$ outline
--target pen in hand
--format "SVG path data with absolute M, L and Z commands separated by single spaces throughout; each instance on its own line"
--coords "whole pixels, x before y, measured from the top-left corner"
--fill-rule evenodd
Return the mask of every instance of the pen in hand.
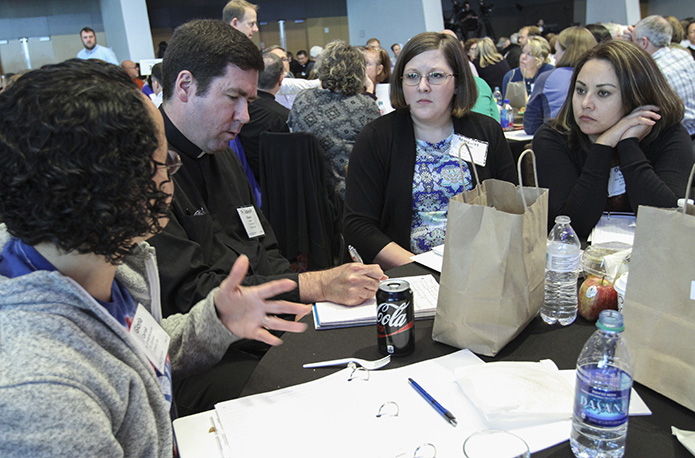
M 354 262 L 362 263 L 363 265 L 363 260 L 357 251 L 352 245 L 348 245 L 348 250 L 351 257 Z
M 413 388 L 444 418 L 453 426 L 457 426 L 457 421 L 454 415 L 440 404 L 428 393 L 418 384 L 411 378 L 408 378 L 408 381 Z

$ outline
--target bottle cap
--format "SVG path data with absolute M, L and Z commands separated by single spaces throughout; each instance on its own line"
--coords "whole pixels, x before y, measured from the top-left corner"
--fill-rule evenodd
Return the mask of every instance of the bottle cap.
M 509 99 L 504 99 L 504 103 L 507 104 L 509 103 Z
M 616 310 L 603 310 L 600 314 L 596 326 L 600 329 L 605 331 L 614 332 L 622 332 L 624 329 L 624 323 L 622 314 Z
M 570 223 L 571 220 L 569 216 L 563 215 L 557 215 L 555 219 L 555 223 Z

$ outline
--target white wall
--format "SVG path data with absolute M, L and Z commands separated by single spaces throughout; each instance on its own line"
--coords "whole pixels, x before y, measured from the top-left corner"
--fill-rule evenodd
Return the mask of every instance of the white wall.
M 441 0 L 347 0 L 348 23 L 350 40 L 351 45 L 364 45 L 369 38 L 375 37 L 379 39 L 383 47 L 390 51 L 390 47 L 394 42 L 403 44 L 411 37 L 419 33 L 427 31 L 441 31 L 444 27 Z
M 101 0 L 101 13 L 107 40 L 121 62 L 128 59 L 137 62 L 142 59 L 150 59 L 155 58 L 147 8 L 145 0 Z
M 641 19 L 639 0 L 587 0 L 586 7 L 586 24 L 591 23 L 604 22 L 602 23 L 611 22 L 619 24 L 634 24 Z
M 671 15 L 681 19 L 688 17 L 695 17 L 695 1 L 691 0 L 660 0 L 656 1 L 652 1 L 648 3 L 648 15 L 656 15 L 667 16 Z

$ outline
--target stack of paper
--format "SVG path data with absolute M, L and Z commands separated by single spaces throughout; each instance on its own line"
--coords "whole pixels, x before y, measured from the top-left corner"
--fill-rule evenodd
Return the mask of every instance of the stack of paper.
M 478 368 L 485 364 L 467 349 L 446 356 L 400 368 L 371 371 L 369 379 L 348 381 L 351 370 L 346 369 L 315 381 L 271 392 L 220 403 L 215 406 L 215 422 L 218 430 L 222 455 L 226 457 L 259 457 L 300 456 L 307 458 L 370 456 L 379 458 L 412 456 L 415 449 L 426 442 L 436 446 L 438 457 L 462 456 L 462 443 L 471 434 L 491 427 L 472 400 L 470 395 L 456 380 L 455 374 Z M 567 403 L 567 418 L 556 422 L 551 418 L 541 424 L 521 425 L 505 428 L 524 439 L 532 453 L 569 439 L 571 399 Z M 452 426 L 408 384 L 408 378 L 412 378 L 457 418 L 458 426 Z M 629 414 L 649 414 L 649 410 L 633 390 Z M 398 407 L 398 415 L 376 416 L 384 404 Z M 568 380 L 575 379 L 571 370 Z
M 350 307 L 329 302 L 317 302 L 313 308 L 313 313 L 316 329 L 328 329 L 376 324 L 376 300 L 374 298 L 362 304 Z M 420 319 L 434 317 L 436 310 L 439 285 L 432 275 L 422 275 L 401 278 L 409 282 L 414 296 L 415 318 Z

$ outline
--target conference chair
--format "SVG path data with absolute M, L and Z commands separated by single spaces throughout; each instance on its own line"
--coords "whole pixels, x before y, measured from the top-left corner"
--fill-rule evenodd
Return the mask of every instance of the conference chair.
M 342 214 L 342 202 L 335 192 L 328 178 L 323 151 L 316 137 L 308 133 L 283 133 L 263 132 L 260 137 L 260 161 L 261 193 L 263 201 L 263 212 L 273 228 L 283 255 L 291 261 L 304 253 L 307 257 L 308 270 L 313 270 L 331 267 L 341 262 L 344 249 L 340 228 L 340 222 Z

